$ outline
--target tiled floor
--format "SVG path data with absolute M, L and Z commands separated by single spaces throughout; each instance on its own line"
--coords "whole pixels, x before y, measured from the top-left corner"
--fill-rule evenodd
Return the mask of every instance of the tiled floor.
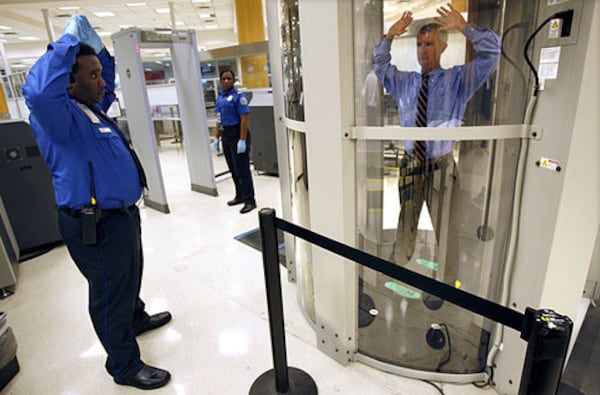
M 245 215 L 238 214 L 239 206 L 232 208 L 225 204 L 232 197 L 233 183 L 227 175 L 216 181 L 220 196 L 212 197 L 190 191 L 187 167 L 183 152 L 174 145 L 163 148 L 160 157 L 171 214 L 166 215 L 147 208 L 142 208 L 145 267 L 142 294 L 150 313 L 169 309 L 175 318 L 168 326 L 139 337 L 143 361 L 167 369 L 173 377 L 169 385 L 151 393 L 186 395 L 196 394 L 225 395 L 246 394 L 256 378 L 272 367 L 261 256 L 259 252 L 235 240 L 234 236 L 258 226 L 257 210 Z M 65 395 L 138 393 L 136 389 L 115 385 L 104 369 L 105 354 L 94 333 L 87 313 L 87 283 L 71 262 L 65 247 L 58 247 L 48 253 L 20 264 L 18 286 L 14 295 L 0 302 L 0 310 L 8 311 L 8 320 L 17 338 L 21 371 L 4 390 L 2 394 L 60 394 Z M 297 305 L 295 285 L 284 280 L 283 285 L 288 363 L 311 374 L 321 394 L 381 394 L 432 395 L 440 393 L 429 384 L 384 373 L 359 363 L 343 367 L 315 348 L 316 336 Z M 258 206 L 280 208 L 279 182 L 276 177 L 254 175 Z M 492 389 L 482 390 L 470 385 L 442 385 L 446 395 L 495 394 Z M 215 159 L 215 173 L 226 169 L 222 156 Z

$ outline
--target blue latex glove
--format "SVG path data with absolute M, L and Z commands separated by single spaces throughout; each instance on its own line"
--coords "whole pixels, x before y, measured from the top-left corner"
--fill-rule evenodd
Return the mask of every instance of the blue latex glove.
M 244 140 L 239 140 L 237 144 L 237 152 L 238 154 L 245 153 L 246 151 L 246 141 Z
M 95 30 L 91 25 L 85 15 L 79 14 L 74 14 L 70 19 L 63 29 L 63 34 L 69 33 L 79 38 L 80 42 L 88 45 L 93 48 L 97 55 L 102 50 L 103 46 L 101 39 Z
M 219 144 L 220 140 L 219 138 L 215 138 L 214 142 L 213 143 L 215 151 L 218 153 L 220 152 L 220 146 Z

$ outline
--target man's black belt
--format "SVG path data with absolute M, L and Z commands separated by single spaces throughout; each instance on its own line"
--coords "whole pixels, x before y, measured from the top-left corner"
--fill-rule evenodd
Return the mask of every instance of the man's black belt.
M 431 163 L 427 163 L 426 161 L 418 164 L 408 164 L 408 163 L 404 166 L 400 166 L 400 175 L 405 176 L 411 176 L 425 174 L 429 174 L 448 166 L 448 163 L 439 162 Z
M 110 209 L 100 209 L 100 218 L 108 217 L 113 215 L 122 214 L 130 215 L 137 206 L 135 205 L 125 207 Z M 83 209 L 75 209 L 67 207 L 62 206 L 57 209 L 73 217 L 78 218 L 83 216 Z
M 412 176 L 424 174 L 430 174 L 440 169 L 448 167 L 449 161 L 452 157 L 451 153 L 439 157 L 427 159 L 423 161 L 420 161 L 413 156 L 409 155 L 402 159 L 400 165 L 400 176 Z

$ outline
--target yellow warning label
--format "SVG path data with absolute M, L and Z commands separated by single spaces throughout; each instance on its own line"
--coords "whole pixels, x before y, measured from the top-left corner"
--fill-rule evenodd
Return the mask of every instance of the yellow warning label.
M 552 39 L 556 39 L 559 38 L 560 19 L 553 19 L 550 24 L 548 38 Z
M 554 171 L 556 171 L 559 166 L 559 162 L 558 160 L 544 157 L 541 157 L 539 163 L 540 163 L 540 167 L 546 169 Z

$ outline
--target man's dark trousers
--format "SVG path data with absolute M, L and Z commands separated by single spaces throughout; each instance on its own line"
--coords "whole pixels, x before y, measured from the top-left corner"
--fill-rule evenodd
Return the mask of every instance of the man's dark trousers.
M 71 256 L 78 268 L 87 280 L 89 285 L 89 313 L 96 333 L 107 353 L 106 370 L 116 379 L 127 379 L 144 366 L 140 359 L 140 352 L 135 336 L 135 329 L 141 326 L 149 318 L 144 309 L 144 304 L 139 295 L 143 266 L 139 209 L 135 206 L 127 211 L 111 210 L 103 214 L 97 225 L 97 245 L 84 245 L 82 238 L 82 218 L 76 215 L 59 209 L 59 224 L 62 235 Z

